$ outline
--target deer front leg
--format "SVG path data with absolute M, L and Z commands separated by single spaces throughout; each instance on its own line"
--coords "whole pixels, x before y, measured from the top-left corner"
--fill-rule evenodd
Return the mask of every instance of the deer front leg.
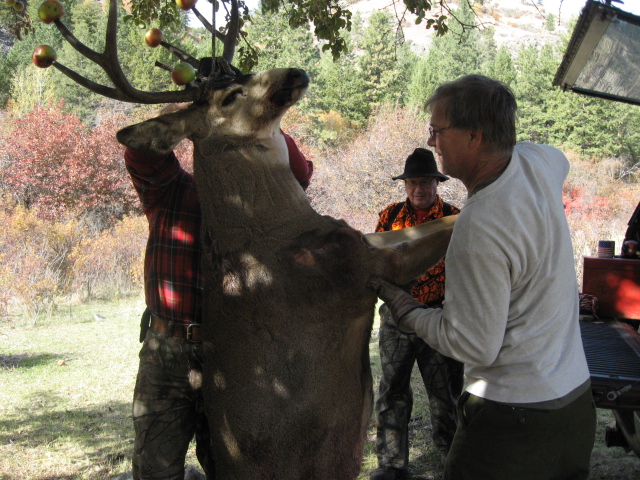
M 420 225 L 402 229 L 383 232 L 370 233 L 364 235 L 368 242 L 375 247 L 386 247 L 396 245 L 404 242 L 418 239 L 427 235 L 451 228 L 453 228 L 458 216 L 452 215 L 428 222 Z
M 365 235 L 366 240 L 372 245 L 378 248 L 378 264 L 375 269 L 378 275 L 386 280 L 399 285 L 403 285 L 422 275 L 445 255 L 457 216 L 450 216 L 417 226 L 399 230 L 369 234 Z
M 134 150 L 153 155 L 165 155 L 169 153 L 185 138 L 195 134 L 202 134 L 206 129 L 203 120 L 205 113 L 201 108 L 191 105 L 189 107 L 156 117 L 141 123 L 126 127 L 117 132 L 117 140 L 122 144 Z

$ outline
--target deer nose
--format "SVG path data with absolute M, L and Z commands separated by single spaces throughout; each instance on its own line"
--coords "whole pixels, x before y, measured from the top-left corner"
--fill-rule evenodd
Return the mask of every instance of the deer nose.
M 308 83 L 310 79 L 306 71 L 302 69 L 291 69 L 288 76 L 290 81 L 294 82 L 295 84 L 299 84 Z

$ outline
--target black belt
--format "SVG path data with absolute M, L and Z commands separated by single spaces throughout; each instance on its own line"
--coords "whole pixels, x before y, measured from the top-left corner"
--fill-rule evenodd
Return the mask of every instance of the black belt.
M 189 324 L 185 324 L 167 321 L 152 314 L 151 316 L 150 327 L 157 332 L 173 336 L 178 338 L 185 339 L 192 342 L 201 342 L 201 324 L 193 323 Z

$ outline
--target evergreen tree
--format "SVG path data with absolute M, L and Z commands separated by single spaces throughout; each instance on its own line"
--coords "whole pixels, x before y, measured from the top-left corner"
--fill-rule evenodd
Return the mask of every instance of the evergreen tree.
M 410 82 L 408 86 L 407 104 L 420 108 L 422 108 L 424 104 L 433 92 L 437 85 L 438 79 L 437 71 L 432 67 L 431 58 L 420 58 L 415 64 L 412 72 Z
M 480 39 L 480 35 L 477 29 L 463 27 L 474 23 L 474 12 L 467 2 L 460 2 L 460 8 L 453 12 L 460 23 L 452 24 L 448 34 L 441 37 L 435 37 L 431 45 L 425 62 L 417 62 L 411 77 L 411 83 L 409 87 L 409 96 L 410 104 L 420 106 L 433 92 L 441 84 L 453 80 L 463 75 L 481 72 L 483 67 L 483 56 Z M 487 37 L 484 41 L 489 47 L 491 38 Z
M 173 68 L 180 60 L 163 47 L 151 48 L 147 46 L 144 39 L 147 29 L 141 27 L 130 21 L 121 21 L 119 28 L 119 56 L 122 69 L 129 81 L 135 88 L 146 91 L 161 91 L 179 89 L 173 83 L 169 72 L 154 65 L 156 61 Z M 181 15 L 182 25 L 162 28 L 164 38 L 166 42 L 183 50 L 195 58 L 211 56 L 211 50 L 210 35 L 208 34 L 199 43 L 196 39 L 200 38 L 192 29 L 188 28 L 186 15 Z M 103 16 L 102 20 L 104 24 L 99 31 L 104 35 L 107 17 Z
M 305 98 L 298 106 L 303 111 L 308 110 L 310 105 L 316 104 L 319 90 L 316 86 L 318 80 L 320 68 L 320 52 L 318 47 L 314 45 L 312 32 L 307 28 L 292 28 L 288 25 L 286 17 L 281 13 L 268 13 L 264 14 L 257 12 L 252 15 L 252 22 L 247 25 L 247 42 L 256 46 L 258 62 L 254 70 L 266 70 L 272 68 L 300 68 L 305 70 L 311 78 L 311 86 Z
M 35 103 L 44 103 L 51 99 L 64 99 L 66 107 L 74 110 L 87 122 L 92 123 L 99 105 L 105 102 L 104 97 L 84 89 L 60 72 L 52 68 L 42 71 L 31 63 L 31 54 L 37 45 L 46 44 L 55 47 L 60 63 L 89 79 L 105 85 L 111 85 L 110 80 L 99 66 L 78 53 L 60 34 L 55 26 L 36 22 L 35 33 L 14 44 L 6 59 L 0 65 L 0 72 L 8 78 L 12 78 L 15 82 L 7 82 L 0 86 L 0 99 L 4 104 L 11 97 L 15 97 L 14 105 L 22 111 L 29 110 Z M 125 20 L 126 12 L 120 7 L 119 12 L 118 35 L 119 61 L 128 80 L 137 89 L 148 91 L 160 91 L 180 88 L 172 83 L 168 72 L 155 66 L 155 60 L 171 67 L 179 62 L 169 51 L 161 47 L 152 49 L 145 44 L 144 37 L 147 30 L 141 25 Z M 95 51 L 102 52 L 104 47 L 107 19 L 106 5 L 94 2 L 69 3 L 63 22 L 80 41 Z M 203 40 L 201 34 L 186 27 L 187 15 L 182 13 L 182 25 L 163 28 L 166 41 L 181 48 L 196 58 L 211 56 L 210 34 L 206 34 Z M 32 96 L 24 95 L 31 91 Z
M 558 128 L 557 124 L 560 120 L 561 115 L 560 110 L 566 106 L 566 99 L 560 96 L 562 92 L 552 87 L 552 82 L 559 63 L 556 53 L 551 45 L 545 45 L 540 49 L 532 45 L 528 45 L 521 48 L 517 58 L 517 67 L 518 75 L 514 87 L 514 93 L 517 99 L 519 108 L 519 139 L 532 141 L 538 143 L 554 143 L 551 139 L 560 140 L 557 135 Z
M 370 114 L 371 107 L 365 96 L 366 86 L 357 67 L 357 60 L 355 54 L 350 50 L 347 54 L 334 61 L 331 53 L 322 53 L 316 90 L 322 95 L 315 95 L 313 106 L 315 110 L 327 112 L 334 111 L 350 121 L 362 126 Z M 310 89 L 314 89 L 313 84 Z
M 263 13 L 255 12 L 252 17 L 252 21 L 247 26 L 247 42 L 255 44 L 258 51 L 258 63 L 255 70 L 264 70 L 272 68 L 302 68 L 313 78 L 317 75 L 320 52 L 313 42 L 313 36 L 309 28 L 292 28 L 288 25 L 286 17 L 281 14 Z
M 563 91 L 551 85 L 561 59 L 560 53 L 550 45 L 546 45 L 539 49 L 533 46 L 523 47 L 518 56 L 518 74 L 514 89 L 519 107 L 519 121 L 518 136 L 519 140 L 528 140 L 540 143 L 546 143 L 571 149 L 593 158 L 619 158 L 627 168 L 633 167 L 640 159 L 640 120 L 638 114 L 639 107 Z
M 478 45 L 480 52 L 480 67 L 482 72 L 487 72 L 489 67 L 488 66 L 494 63 L 497 55 L 498 49 L 497 43 L 495 39 L 495 28 L 492 26 L 480 31 L 478 37 Z
M 82 2 L 71 6 L 67 11 L 70 15 L 65 14 L 64 22 L 78 40 L 94 50 L 100 52 L 104 51 L 105 35 L 106 22 L 104 20 L 106 14 L 101 4 L 93 2 Z M 97 95 L 81 87 L 72 80 L 60 72 L 55 71 L 49 78 L 56 83 L 56 96 L 63 99 L 67 107 L 74 110 L 82 118 L 88 118 L 96 109 L 98 104 L 102 99 Z M 70 44 L 65 41 L 57 52 L 59 62 L 67 67 L 96 82 L 104 84 L 108 81 L 106 75 L 98 65 L 83 56 Z M 52 25 L 48 26 L 57 33 L 57 29 Z
M 549 13 L 546 19 L 545 28 L 549 31 L 554 31 L 555 29 L 555 25 L 556 21 L 555 20 L 555 16 L 551 13 Z
M 391 15 L 384 11 L 377 11 L 370 16 L 369 24 L 358 41 L 358 46 L 363 52 L 358 62 L 365 89 L 365 97 L 372 109 L 378 106 L 385 100 L 397 100 L 401 95 L 403 89 L 401 85 L 402 75 L 397 53 L 396 33 L 393 27 Z
M 513 86 L 517 77 L 517 73 L 510 53 L 506 46 L 502 45 L 498 50 L 492 62 L 485 66 L 486 70 L 486 75 L 501 81 L 508 85 Z
M 562 105 L 556 109 L 560 115 L 557 124 L 557 132 L 553 132 L 558 142 L 589 157 L 606 159 L 611 158 L 618 158 L 628 170 L 640 161 L 640 107 L 631 105 L 569 92 L 561 92 Z
M 36 75 L 37 68 L 32 64 L 31 57 L 34 50 L 38 45 L 46 44 L 52 46 L 58 53 L 64 41 L 54 25 L 47 25 L 37 20 L 33 25 L 34 32 L 19 40 L 15 41 L 6 56 L 0 57 L 0 76 L 3 80 L 0 84 L 0 106 L 6 106 L 8 101 L 14 94 L 18 94 L 15 89 L 19 86 L 23 88 L 29 82 L 32 75 L 37 76 L 33 80 L 37 84 L 41 82 L 43 75 Z M 37 18 L 37 13 L 40 3 L 35 2 L 27 7 L 32 17 Z M 66 7 L 73 4 L 65 0 L 61 2 Z M 40 90 L 37 86 L 26 87 L 34 91 Z M 48 77 L 52 75 L 44 75 Z

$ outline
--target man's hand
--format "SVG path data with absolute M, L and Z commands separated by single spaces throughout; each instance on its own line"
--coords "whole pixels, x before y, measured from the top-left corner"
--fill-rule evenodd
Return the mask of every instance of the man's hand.
M 373 289 L 382 300 L 386 303 L 390 310 L 393 320 L 400 329 L 400 323 L 403 317 L 408 313 L 418 308 L 427 308 L 424 304 L 415 300 L 407 293 L 399 287 L 384 280 L 378 277 L 371 277 L 367 283 L 367 287 Z M 403 333 L 413 333 L 406 331 L 402 328 Z

